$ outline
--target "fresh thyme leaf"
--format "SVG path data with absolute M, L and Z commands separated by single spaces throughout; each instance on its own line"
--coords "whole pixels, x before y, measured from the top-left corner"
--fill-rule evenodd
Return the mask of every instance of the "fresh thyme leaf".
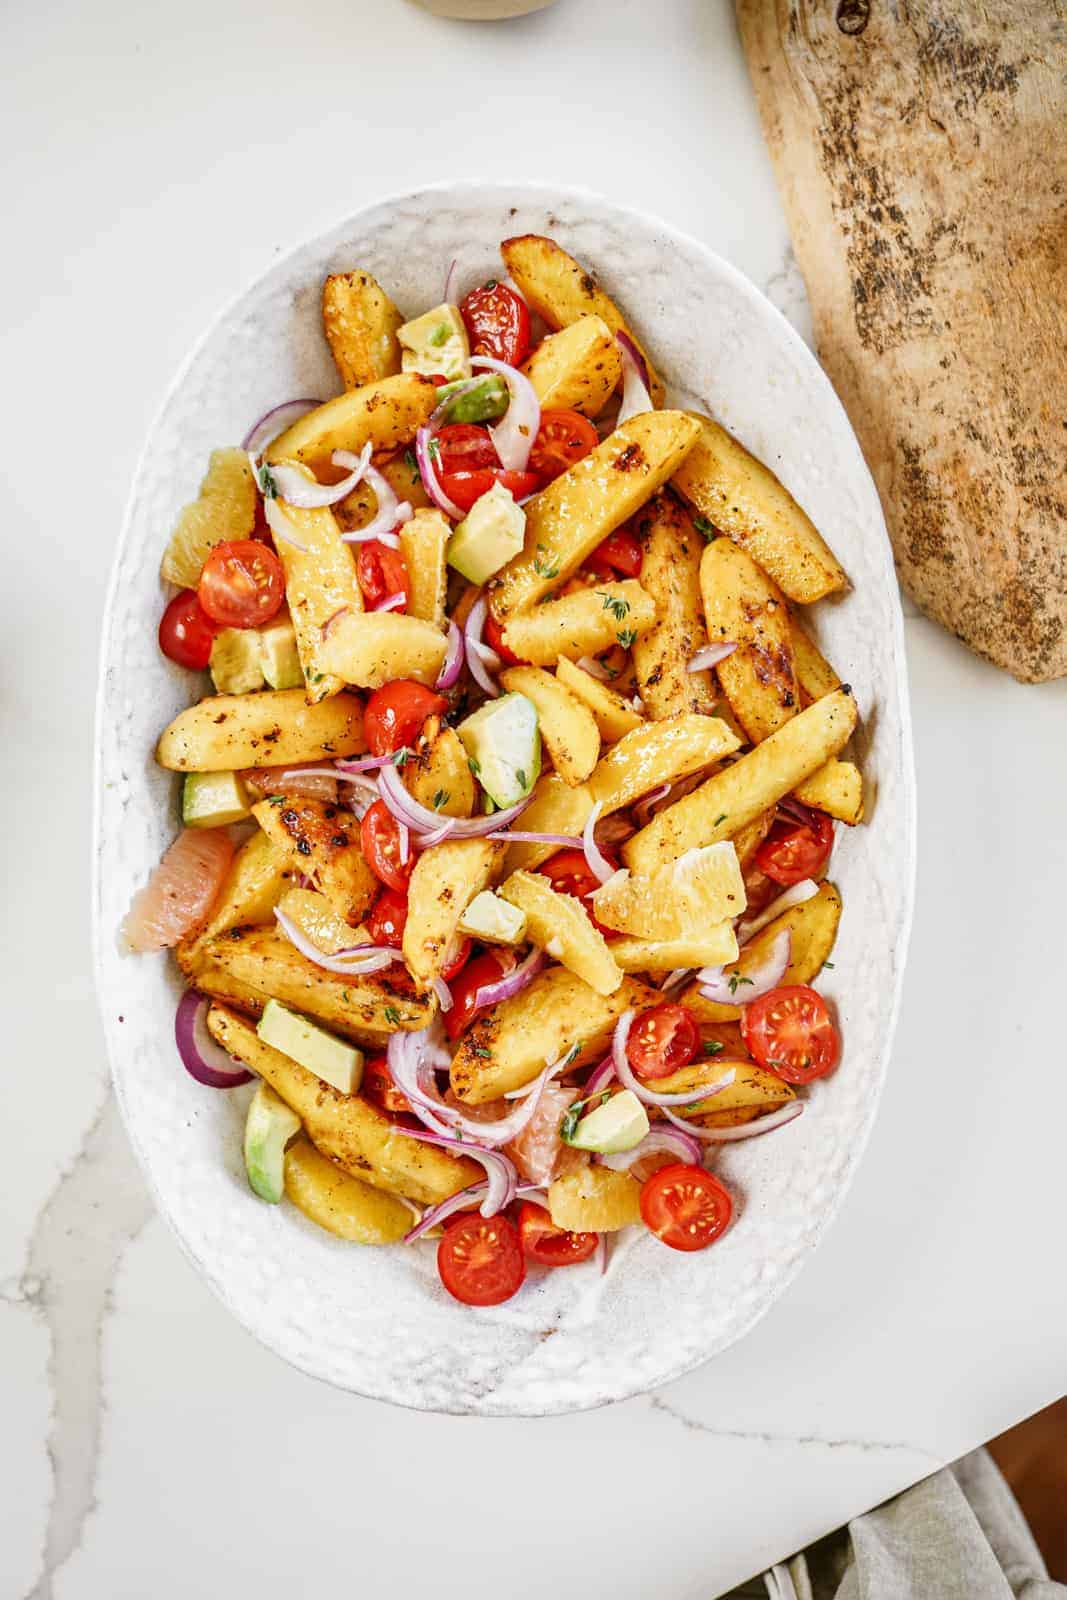
M 477 778 L 480 774 L 480 765 L 476 758 L 472 757 L 468 757 L 468 767 L 472 774 Z
M 401 1015 L 398 1009 L 392 1005 L 387 1005 L 384 1009 L 384 1018 L 389 1025 L 394 1026 L 398 1026 L 401 1020 Z
M 823 964 L 823 970 L 828 969 L 833 969 L 835 964 L 831 960 L 826 960 Z
M 433 796 L 433 809 L 438 812 L 448 801 L 450 797 L 450 792 L 443 789 L 438 789 Z
M 579 1122 L 582 1118 L 585 1108 L 596 1102 L 602 1105 L 611 1097 L 611 1089 L 606 1089 L 584 1099 L 577 1101 L 569 1107 L 562 1117 L 560 1125 L 560 1137 L 563 1142 L 570 1144 Z
M 612 612 L 616 620 L 622 621 L 630 610 L 629 602 L 622 598 L 596 590 L 598 596 L 602 598 L 603 608 Z
M 722 1053 L 725 1047 L 720 1041 L 714 1040 L 705 1040 L 703 1043 L 703 1051 L 706 1056 L 714 1056 Z
M 716 537 L 717 531 L 709 519 L 701 515 L 697 515 L 693 519 L 694 528 L 699 532 L 707 539 L 712 539 Z
M 484 1046 L 477 1045 L 472 1047 L 472 1052 L 475 1056 L 485 1059 L 491 1058 L 491 1050 Z
M 404 461 L 409 470 L 413 473 L 418 473 L 418 467 L 417 458 L 413 449 L 409 447 L 404 452 Z
M 399 769 L 404 767 L 410 758 L 412 752 L 406 747 L 402 747 L 394 753 L 392 760 L 392 764 Z
M 286 797 L 283 795 L 273 795 L 269 797 L 269 803 L 275 807 L 283 805 L 286 803 Z
M 727 813 L 721 813 L 715 820 L 714 826 L 718 826 L 727 819 L 728 815 Z
M 527 787 L 527 775 L 524 769 L 517 769 L 516 776 L 520 787 L 525 791 Z
M 616 636 L 619 644 L 625 649 L 630 648 L 634 643 L 638 635 L 636 630 L 627 629 L 617 633 Z
M 736 973 L 729 978 L 729 985 L 731 993 L 736 994 L 738 988 L 745 985 L 752 986 L 755 981 Z
M 539 576 L 547 580 L 551 580 L 559 576 L 560 569 L 558 565 L 553 565 L 542 554 L 547 547 L 540 541 L 536 546 L 537 552 L 534 562 L 534 570 Z

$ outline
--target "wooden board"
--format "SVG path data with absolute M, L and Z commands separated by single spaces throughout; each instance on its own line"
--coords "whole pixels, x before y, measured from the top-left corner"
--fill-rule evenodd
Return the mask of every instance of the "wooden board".
M 978 652 L 1027 682 L 1067 675 L 1067 6 L 1055 0 L 736 0 L 739 24 L 764 128 L 813 311 L 818 352 L 851 417 L 880 492 L 902 582 L 917 604 Z

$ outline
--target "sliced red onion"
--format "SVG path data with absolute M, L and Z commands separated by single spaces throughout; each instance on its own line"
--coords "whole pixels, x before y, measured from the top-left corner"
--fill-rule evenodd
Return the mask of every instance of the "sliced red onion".
M 613 1058 L 610 1054 L 600 1062 L 590 1075 L 582 1089 L 583 1097 L 589 1097 L 604 1089 L 615 1077 L 615 1067 Z
M 346 605 L 337 609 L 322 623 L 321 630 L 323 639 L 327 638 L 341 619 L 349 614 L 352 609 Z
M 660 801 L 666 798 L 671 793 L 671 783 L 664 783 L 659 786 L 640 799 L 633 807 L 633 814 L 640 827 L 646 827 L 652 816 L 652 808 Z
M 450 817 L 439 827 L 432 832 L 420 835 L 416 842 L 419 850 L 426 850 L 441 842 L 453 833 L 456 819 Z M 398 826 L 405 826 L 401 822 Z
M 452 404 L 480 384 L 482 380 L 476 377 L 472 377 L 453 386 L 447 386 L 449 391 L 428 418 L 427 425 L 432 432 L 436 433 L 441 426 L 446 424 L 449 410 Z
M 590 870 L 596 877 L 601 885 L 605 883 L 614 875 L 616 869 L 610 864 L 597 845 L 594 836 L 594 831 L 603 807 L 603 801 L 597 801 L 590 812 L 582 832 L 582 846 L 586 862 Z
M 461 672 L 465 658 L 465 650 L 463 634 L 455 621 L 450 620 L 448 626 L 448 645 L 440 674 L 434 686 L 438 690 L 448 689 L 454 686 Z
M 403 1238 L 403 1243 L 413 1243 L 457 1212 L 483 1202 L 488 1194 L 488 1184 L 483 1182 L 469 1186 L 423 1212 L 419 1221 Z
M 175 1040 L 182 1064 L 192 1077 L 203 1086 L 219 1089 L 233 1088 L 250 1081 L 254 1075 L 225 1051 L 208 1033 L 206 1022 L 209 1000 L 190 989 L 182 997 L 175 1015 Z
M 687 1131 L 673 1127 L 665 1127 L 661 1125 L 651 1129 L 639 1143 L 629 1150 L 601 1156 L 599 1163 L 617 1171 L 625 1171 L 642 1158 L 653 1154 L 666 1153 L 674 1156 L 676 1160 L 691 1165 L 702 1165 L 703 1153 L 699 1140 Z
M 445 493 L 439 481 L 430 448 L 433 436 L 430 427 L 424 424 L 416 433 L 415 446 L 416 459 L 423 485 L 430 498 L 439 509 L 455 520 L 461 520 L 465 514 Z
M 300 468 L 284 464 L 272 465 L 270 471 L 277 497 L 289 504 L 301 509 L 313 509 L 333 506 L 352 492 L 367 474 L 373 447 L 369 442 L 358 457 L 348 451 L 335 451 L 331 458 L 334 465 L 349 468 L 348 475 L 334 485 L 323 485 L 309 479 Z
M 626 1053 L 626 1044 L 635 1016 L 634 1010 L 628 1010 L 620 1017 L 613 1034 L 612 1047 L 612 1059 L 617 1077 L 624 1087 L 630 1089 L 643 1103 L 663 1108 L 705 1100 L 722 1091 L 734 1081 L 735 1073 L 732 1069 L 716 1084 L 706 1088 L 702 1086 L 682 1093 L 664 1094 L 652 1091 L 632 1072 Z M 740 1063 L 728 1061 L 722 1064 L 732 1068 Z
M 604 1276 L 607 1271 L 609 1259 L 609 1237 L 607 1233 L 602 1232 L 597 1235 L 597 1245 L 592 1255 L 589 1259 L 595 1266 L 600 1276 Z
M 665 1116 L 678 1128 L 705 1143 L 735 1142 L 767 1133 L 792 1121 L 801 1115 L 804 1109 L 804 1102 L 794 1099 L 778 1110 L 743 1124 L 727 1127 L 706 1127 L 681 1117 L 665 1108 Z
M 468 669 L 477 684 L 488 696 L 495 698 L 499 696 L 500 688 L 491 674 L 500 670 L 502 664 L 497 653 L 483 643 L 482 635 L 487 613 L 487 600 L 482 596 L 472 606 L 467 618 L 464 630 L 464 641 Z
M 432 979 L 431 986 L 437 998 L 442 1014 L 452 1009 L 453 1003 L 452 995 L 447 983 L 441 976 Z
M 551 844 L 567 847 L 580 848 L 583 842 L 579 836 L 534 831 L 512 830 L 506 829 L 498 832 L 490 833 L 487 838 L 514 843 Z
M 596 841 L 600 847 L 615 845 L 627 840 L 636 832 L 636 828 L 625 814 L 617 813 L 603 818 L 597 823 L 595 835 Z
M 324 403 L 317 399 L 295 399 L 272 408 L 255 422 L 241 443 L 241 449 L 256 457 L 299 418 Z
M 530 380 L 516 368 L 489 356 L 480 355 L 471 357 L 471 368 L 488 368 L 503 377 L 509 389 L 510 403 L 502 419 L 488 429 L 501 463 L 506 470 L 525 471 L 540 426 L 541 412 L 540 401 Z
M 612 675 L 604 665 L 593 657 L 585 656 L 578 659 L 576 665 L 590 675 L 602 682 L 609 682 Z
M 547 1066 L 532 1084 L 516 1109 L 504 1117 L 491 1121 L 480 1121 L 467 1117 L 455 1107 L 445 1105 L 443 1115 L 453 1128 L 472 1142 L 491 1147 L 503 1146 L 518 1138 L 535 1116 L 545 1089 L 549 1082 L 566 1068 L 567 1056 Z
M 737 643 L 733 641 L 725 641 L 709 645 L 696 653 L 689 662 L 686 670 L 690 673 L 695 673 L 713 668 L 733 653 L 737 648 Z
M 473 1015 L 483 1009 L 513 997 L 527 987 L 545 964 L 546 958 L 542 951 L 533 949 L 514 970 L 492 983 L 480 986 L 475 994 Z
M 485 1217 L 493 1216 L 512 1202 L 517 1192 L 519 1176 L 513 1162 L 498 1151 L 487 1149 L 476 1143 L 455 1139 L 429 1131 L 419 1130 L 396 1124 L 393 1129 L 397 1134 L 446 1149 L 455 1154 L 467 1156 L 484 1166 L 487 1176 L 487 1191 L 480 1207 L 481 1214 Z
M 458 270 L 458 260 L 454 257 L 450 262 L 445 281 L 443 299 L 443 304 L 452 304 L 456 303 L 453 299 Z
M 731 1006 L 744 1006 L 768 993 L 782 983 L 791 958 L 792 938 L 791 931 L 786 927 L 775 937 L 765 958 L 758 966 L 747 969 L 742 977 L 737 972 L 727 975 L 725 966 L 704 967 L 697 972 L 701 996 L 714 1003 Z
M 376 542 L 394 550 L 400 550 L 400 537 L 394 532 L 375 531 L 374 523 L 360 530 L 342 532 L 342 541 L 352 544 L 359 544 L 367 542 Z
M 635 415 L 652 411 L 655 407 L 649 391 L 648 369 L 644 359 L 634 342 L 628 334 L 621 330 L 616 333 L 615 338 L 621 352 L 623 371 L 623 387 L 621 403 L 615 425 L 616 429 Z
M 743 947 L 760 931 L 793 906 L 804 903 L 815 896 L 819 891 L 819 884 L 813 879 L 804 879 L 786 890 L 772 901 L 762 912 L 748 920 L 741 921 L 736 929 L 739 946 Z
M 308 546 L 295 537 L 292 524 L 276 499 L 271 498 L 264 501 L 263 508 L 265 520 L 275 540 L 288 544 L 301 553 L 308 553 Z
M 446 1134 L 454 1114 L 443 1100 L 437 1087 L 434 1074 L 436 1066 L 447 1067 L 450 1058 L 438 1045 L 432 1027 L 414 1032 L 396 1032 L 389 1039 L 386 1055 L 388 1071 L 396 1087 L 405 1095 L 414 1113 L 431 1131 Z
M 402 611 L 406 608 L 407 598 L 403 592 L 399 591 L 388 596 L 374 606 L 371 610 L 378 612 Z
M 381 769 L 387 766 L 395 765 L 396 752 L 384 755 L 371 755 L 355 758 L 341 758 L 335 761 L 335 766 L 340 774 L 363 774 Z
M 660 991 L 664 993 L 682 983 L 689 975 L 692 970 L 691 968 L 681 968 L 668 972 L 659 985 Z
M 787 795 L 777 802 L 777 812 L 790 820 L 814 829 L 820 816 L 819 812 L 796 799 L 794 795 Z
M 398 526 L 410 520 L 414 513 L 409 501 L 400 502 L 391 485 L 375 467 L 368 464 L 360 474 L 375 494 L 377 505 L 376 515 L 370 523 L 353 533 L 342 533 L 344 542 L 354 543 L 380 539 L 394 549 L 392 535 Z M 334 451 L 331 459 L 336 466 L 357 465 L 361 459 L 346 451 Z M 364 456 L 370 448 L 369 444 L 364 451 Z
M 379 775 L 379 793 L 394 816 L 420 835 L 436 831 L 442 826 L 440 814 L 422 805 L 409 794 L 395 765 L 385 765 Z M 491 814 L 469 819 L 449 818 L 451 835 L 458 838 L 470 838 L 483 837 L 506 826 L 530 804 L 528 796 L 516 805 Z
M 333 955 L 325 954 L 302 932 L 288 915 L 276 907 L 274 915 L 284 935 L 304 957 L 323 969 L 342 976 L 356 977 L 374 974 L 402 958 L 400 952 L 390 947 L 370 944 L 354 946 Z
M 404 823 L 398 823 L 398 856 L 401 867 L 407 865 L 411 855 L 411 838 L 410 831 Z

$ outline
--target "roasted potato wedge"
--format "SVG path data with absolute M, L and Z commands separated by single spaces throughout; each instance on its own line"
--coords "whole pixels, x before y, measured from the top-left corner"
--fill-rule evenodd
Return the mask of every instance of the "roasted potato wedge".
M 277 911 L 289 918 L 304 935 L 323 953 L 331 955 L 357 944 L 370 942 L 369 934 L 363 926 L 353 927 L 339 913 L 324 894 L 316 890 L 293 887 L 286 890 L 277 904 Z
M 841 680 L 809 635 L 794 616 L 791 620 L 791 639 L 797 676 L 803 704 L 808 704 L 839 688 Z
M 594 419 L 603 410 L 622 377 L 622 360 L 613 333 L 604 320 L 596 315 L 587 315 L 545 338 L 523 367 L 544 409 L 570 408 Z
M 737 942 L 732 923 L 725 921 L 702 927 L 694 938 L 660 940 L 648 937 L 627 936 L 611 940 L 608 947 L 617 965 L 625 972 L 664 972 L 722 964 L 737 959 Z
M 862 777 L 857 767 L 851 762 L 832 759 L 796 787 L 794 793 L 798 800 L 850 825 L 856 825 L 862 821 L 864 812 L 863 786 Z
M 375 465 L 393 489 L 399 501 L 407 501 L 417 510 L 433 508 L 419 474 L 413 450 L 407 449 L 375 461 Z M 378 498 L 370 484 L 364 478 L 352 492 L 332 508 L 340 529 L 345 533 L 358 531 L 366 527 L 378 513 Z
M 333 452 L 341 449 L 357 453 L 370 441 L 376 454 L 408 445 L 436 406 L 436 387 L 429 378 L 415 373 L 400 373 L 351 389 L 308 412 L 268 446 L 265 459 L 270 463 L 294 459 L 310 467 L 318 478 L 323 476 Z
M 748 904 L 745 886 L 732 842 L 726 841 L 689 851 L 645 878 L 622 869 L 594 892 L 592 899 L 596 918 L 602 925 L 640 938 L 656 940 L 697 940 L 709 928 L 740 915 Z
M 422 619 L 443 630 L 446 626 L 446 599 L 448 575 L 446 556 L 451 529 L 449 523 L 436 508 L 418 510 L 400 530 L 400 549 L 406 563 L 411 591 L 407 610 L 409 615 Z
M 671 493 L 661 492 L 634 521 L 644 551 L 640 580 L 655 602 L 657 622 L 633 644 L 633 659 L 638 689 L 649 717 L 656 719 L 685 712 L 709 714 L 715 705 L 715 692 L 709 671 L 688 672 L 689 661 L 708 643 L 700 591 L 700 564 L 705 540 L 695 531 L 688 511 Z
M 282 794 L 260 802 L 251 811 L 264 832 L 284 855 L 291 870 L 312 878 L 319 891 L 350 926 L 355 927 L 368 912 L 381 887 L 360 849 L 360 825 L 351 811 L 336 804 Z
M 404 318 L 370 273 L 357 269 L 349 273 L 329 275 L 323 283 L 322 312 L 324 331 L 345 390 L 353 390 L 400 372 L 400 350 L 396 334 Z
M 405 786 L 416 801 L 429 809 L 437 810 L 444 817 L 466 818 L 472 814 L 476 801 L 476 790 L 466 751 L 455 730 L 449 727 L 441 727 L 437 733 L 405 763 L 402 773 Z
M 213 451 L 196 500 L 186 505 L 181 512 L 161 563 L 161 578 L 182 588 L 196 588 L 205 559 L 212 549 L 219 542 L 244 540 L 251 537 L 255 525 L 257 492 L 247 453 L 233 446 Z
M 729 974 L 744 978 L 765 961 L 772 946 L 783 930 L 789 929 L 792 941 L 790 962 L 782 984 L 808 984 L 818 976 L 833 947 L 842 909 L 841 896 L 833 884 L 824 881 L 813 898 L 789 909 L 754 936 L 745 947 L 738 959 L 728 966 Z M 710 1001 L 701 996 L 698 982 L 687 987 L 683 999 L 701 1025 L 740 1020 L 743 1008 Z
M 587 786 L 570 787 L 557 773 L 545 773 L 534 787 L 532 798 L 521 818 L 523 831 L 580 835 L 592 809 L 593 801 Z M 554 844 L 516 843 L 508 846 L 504 867 L 506 873 L 534 869 L 561 848 Z
M 186 950 L 214 939 L 235 927 L 271 923 L 274 910 L 292 879 L 285 852 L 277 848 L 263 832 L 256 832 L 236 852 L 209 919 L 201 931 L 182 943 Z
M 282 516 L 295 544 L 284 537 L 275 541 L 286 574 L 286 595 L 295 631 L 300 662 L 305 677 L 307 700 L 311 705 L 338 693 L 344 688 L 344 679 L 321 668 L 325 626 L 342 611 L 361 613 L 364 605 L 351 552 L 342 539 L 339 526 L 329 507 L 309 509 L 274 502 L 273 516 Z M 298 463 L 288 463 L 301 472 L 313 476 Z
M 591 711 L 604 744 L 614 744 L 625 735 L 643 724 L 644 718 L 625 698 L 614 689 L 562 655 L 556 665 L 556 678 Z
M 799 691 L 794 662 L 790 616 L 780 591 L 740 546 L 720 537 L 706 546 L 700 564 L 700 586 L 710 644 L 733 641 L 737 648 L 716 667 L 718 679 L 734 715 L 751 743 L 758 743 L 782 726 L 799 708 Z
M 287 1056 L 261 1041 L 253 1024 L 229 1008 L 216 1004 L 208 1012 L 208 1029 L 217 1042 L 269 1084 L 302 1121 L 307 1136 L 322 1154 L 338 1164 L 344 1171 L 390 1193 L 401 1194 L 423 1204 L 435 1204 L 480 1179 L 482 1169 L 467 1158 L 457 1158 L 442 1150 L 405 1137 L 395 1124 L 359 1095 L 342 1095 Z
M 558 893 L 544 875 L 517 871 L 500 886 L 500 896 L 526 914 L 528 939 L 588 984 L 598 994 L 606 996 L 614 993 L 623 982 L 623 975 L 604 936 L 591 920 L 580 900 L 571 895 Z
M 447 647 L 446 636 L 431 623 L 407 614 L 392 612 L 359 613 L 351 611 L 337 619 L 321 643 L 318 660 L 322 669 L 339 677 L 346 683 L 369 689 L 377 688 L 396 678 L 408 678 L 431 686 L 440 674 Z
M 724 1115 L 742 1110 L 758 1112 L 776 1110 L 795 1097 L 793 1090 L 780 1078 L 754 1063 L 731 1060 L 720 1063 L 714 1057 L 696 1062 L 655 1082 L 656 1092 L 675 1094 L 694 1091 L 694 1105 L 685 1107 L 684 1116 L 711 1126 L 722 1125 Z M 734 1073 L 733 1082 L 718 1090 L 712 1097 L 700 1102 L 700 1093 L 721 1083 L 729 1072 Z
M 413 1224 L 412 1212 L 404 1202 L 352 1175 L 324 1155 L 306 1138 L 300 1137 L 286 1151 L 284 1161 L 285 1196 L 310 1220 L 328 1232 L 348 1241 L 365 1245 L 380 1245 L 400 1242 Z
M 680 713 L 665 720 L 643 724 L 620 740 L 602 756 L 587 785 L 594 801 L 600 801 L 605 814 L 621 809 L 660 786 L 694 774 L 737 749 L 739 742 L 719 719 L 690 713 Z
M 343 694 L 309 707 L 303 688 L 209 697 L 181 712 L 162 733 L 156 752 L 157 761 L 165 769 L 186 772 L 211 772 L 250 768 L 289 766 L 364 753 L 366 746 L 363 734 L 362 703 L 357 696 Z
M 731 765 L 721 769 L 697 789 L 659 813 L 651 822 L 623 845 L 622 857 L 632 871 L 646 876 L 691 848 L 731 837 L 799 785 L 845 745 L 857 722 L 857 709 L 850 690 L 844 686 L 787 721 L 782 728 Z
M 587 1065 L 600 1057 L 620 1014 L 631 1008 L 640 1013 L 659 1002 L 658 992 L 628 977 L 611 996 L 602 996 L 564 967 L 552 967 L 539 974 L 521 993 L 479 1014 L 458 1047 L 451 1066 L 451 1087 L 459 1099 L 470 1104 L 483 1104 L 532 1081 L 545 1066 L 575 1048 L 574 1065 Z
M 771 807 L 738 831 L 732 838 L 740 865 L 743 871 L 750 866 L 758 849 L 770 831 L 776 816 L 775 808 Z
M 618 1172 L 601 1165 L 582 1165 L 555 1179 L 548 1188 L 549 1211 L 555 1226 L 574 1231 L 612 1232 L 641 1221 L 640 1202 L 641 1185 L 627 1172 Z
M 603 652 L 618 643 L 629 644 L 655 623 L 655 604 L 636 580 L 625 580 L 578 590 L 536 606 L 533 610 L 511 616 L 504 630 L 505 644 L 524 660 L 539 666 L 553 667 L 562 656 L 574 659 Z
M 515 666 L 502 671 L 499 679 L 506 690 L 523 694 L 533 703 L 537 711 L 542 740 L 555 769 L 567 784 L 574 786 L 583 783 L 595 767 L 600 751 L 600 732 L 591 710 L 555 676 L 539 667 Z
M 555 329 L 564 328 L 589 315 L 599 317 L 613 333 L 625 330 L 641 352 L 648 368 L 652 399 L 657 408 L 663 404 L 665 386 L 654 369 L 647 352 L 612 300 L 599 286 L 594 276 L 550 238 L 533 235 L 512 237 L 501 244 L 501 252 L 509 273 L 533 309 Z
M 417 985 L 425 990 L 439 976 L 454 956 L 460 918 L 474 896 L 486 887 L 507 846 L 489 839 L 448 839 L 423 851 L 417 858 L 408 886 L 408 913 L 403 935 L 402 955 Z
M 700 430 L 695 421 L 682 411 L 640 413 L 624 423 L 591 452 L 534 496 L 526 505 L 526 531 L 523 551 L 509 562 L 495 580 L 489 603 L 498 623 L 537 603 L 571 575 L 605 537 L 633 514 L 667 481 L 691 448 Z

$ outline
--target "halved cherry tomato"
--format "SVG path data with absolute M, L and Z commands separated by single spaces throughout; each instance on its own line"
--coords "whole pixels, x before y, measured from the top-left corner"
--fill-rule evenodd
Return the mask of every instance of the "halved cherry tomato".
M 489 611 L 486 616 L 483 634 L 485 641 L 500 657 L 504 663 L 510 665 L 525 664 L 523 659 L 515 654 L 504 641 L 503 630 Z
M 494 482 L 500 481 L 511 493 L 516 502 L 536 492 L 542 485 L 542 481 L 536 472 L 507 471 L 502 468 L 439 473 L 439 481 L 444 494 L 464 512 L 469 511 L 476 501 L 493 488 Z
M 466 965 L 460 977 L 451 987 L 453 1007 L 443 1015 L 444 1026 L 449 1039 L 455 1040 L 466 1028 L 476 1013 L 475 996 L 480 988 L 497 982 L 515 967 L 515 959 L 509 951 L 487 950 Z
M 380 798 L 369 806 L 362 820 L 360 830 L 361 852 L 378 879 L 389 888 L 403 894 L 407 889 L 414 863 L 414 852 L 410 844 L 407 863 L 401 863 L 401 841 L 400 824 Z
M 413 1109 L 405 1094 L 397 1088 L 389 1071 L 385 1054 L 367 1058 L 364 1065 L 360 1093 L 365 1097 L 385 1111 L 394 1115 L 411 1114 Z
M 412 680 L 395 679 L 375 690 L 367 701 L 364 717 L 364 732 L 370 751 L 377 756 L 387 755 L 414 744 L 427 717 L 435 714 L 439 715 L 448 709 L 448 703 L 442 696 Z
M 600 887 L 600 882 L 590 867 L 582 850 L 575 848 L 566 848 L 549 857 L 537 870 L 548 878 L 557 892 L 572 895 L 584 901 Z
M 462 301 L 459 309 L 467 330 L 472 354 L 490 356 L 514 366 L 520 364 L 529 352 L 531 335 L 529 310 L 524 300 L 505 284 L 493 279 L 471 291 Z
M 756 852 L 754 863 L 765 875 L 785 888 L 807 878 L 814 877 L 824 866 L 832 850 L 834 839 L 833 820 L 821 813 L 812 811 L 810 823 L 799 824 L 776 822 L 767 838 Z
M 397 593 L 403 594 L 405 609 L 410 599 L 411 586 L 406 562 L 401 552 L 375 539 L 360 545 L 356 561 L 357 579 L 368 608 L 373 610 L 386 599 Z
M 460 942 L 455 954 L 442 971 L 442 976 L 445 982 L 449 983 L 462 972 L 469 962 L 472 950 L 472 943 L 469 938 L 463 937 Z
M 259 627 L 279 611 L 285 596 L 285 575 L 283 565 L 275 552 L 261 541 L 248 539 L 221 543 L 211 550 L 202 568 L 198 588 L 199 598 L 205 612 L 218 626 L 236 628 Z
M 596 1251 L 599 1236 L 594 1232 L 574 1232 L 558 1228 L 552 1222 L 549 1212 L 541 1206 L 524 1201 L 519 1212 L 518 1226 L 523 1251 L 529 1259 L 547 1267 L 560 1267 L 585 1261 Z
M 164 655 L 181 666 L 194 670 L 204 670 L 208 666 L 216 631 L 215 625 L 205 612 L 195 590 L 188 589 L 180 592 L 168 604 L 160 621 L 158 633 L 159 646 Z
M 367 918 L 367 928 L 373 943 L 399 949 L 402 945 L 404 928 L 408 913 L 408 902 L 405 895 L 391 889 L 383 889 Z
M 678 1163 L 660 1169 L 647 1179 L 641 1188 L 640 1203 L 642 1217 L 650 1231 L 671 1248 L 683 1251 L 695 1251 L 705 1248 L 722 1235 L 732 1219 L 733 1203 L 729 1191 L 711 1174 L 701 1167 Z
M 635 1072 L 647 1079 L 667 1077 L 689 1064 L 700 1049 L 700 1038 L 697 1024 L 690 1011 L 680 1004 L 663 1003 L 646 1012 L 634 1022 L 627 1040 L 626 1052 L 629 1063 Z
M 529 467 L 547 482 L 553 480 L 587 455 L 600 443 L 596 426 L 579 412 L 569 409 L 556 409 L 542 411 L 540 425 L 529 459 Z
M 456 423 L 443 426 L 434 437 L 431 452 L 439 474 L 447 475 L 465 471 L 497 468 L 500 463 L 493 441 L 486 427 L 473 424 Z
M 787 985 L 775 989 L 744 1007 L 741 1020 L 741 1032 L 750 1053 L 761 1065 L 791 1084 L 803 1085 L 831 1072 L 840 1058 L 841 1039 L 823 998 L 809 985 Z
M 620 572 L 626 577 L 635 578 L 640 574 L 643 563 L 643 548 L 639 540 L 626 527 L 617 529 L 601 542 L 588 558 L 586 564 L 598 571 L 607 579 Z
M 438 1245 L 437 1264 L 442 1284 L 453 1297 L 467 1305 L 486 1306 L 499 1304 L 511 1298 L 525 1279 L 525 1263 L 517 1229 L 502 1213 L 486 1219 L 476 1213 L 460 1215 L 449 1223 Z

